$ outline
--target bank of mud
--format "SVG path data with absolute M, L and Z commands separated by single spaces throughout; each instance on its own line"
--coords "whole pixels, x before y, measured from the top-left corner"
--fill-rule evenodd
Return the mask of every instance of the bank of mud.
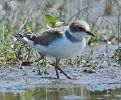
M 103 91 L 103 90 L 119 88 L 121 87 L 121 68 L 115 61 L 112 57 L 114 53 L 115 49 L 119 48 L 115 42 L 113 45 L 109 45 L 109 50 L 108 54 L 110 58 L 108 62 L 105 62 L 105 56 L 106 44 L 99 44 L 101 45 L 96 44 L 93 48 L 93 53 L 92 57 L 97 63 L 96 67 L 94 68 L 81 66 L 77 67 L 67 65 L 65 66 L 61 66 L 64 71 L 74 79 L 71 80 L 67 79 L 64 75 L 60 73 L 60 79 L 56 79 L 55 71 L 53 67 L 49 67 L 47 70 L 49 74 L 47 75 L 43 74 L 41 75 L 37 75 L 35 66 L 30 66 L 22 68 L 24 69 L 19 69 L 20 65 L 15 65 L 8 68 L 6 68 L 0 69 L 0 92 L 5 91 L 19 91 L 33 88 L 37 87 L 56 88 L 76 87 L 78 87 L 86 89 L 92 91 L 98 90 L 99 91 Z M 92 48 L 91 45 L 90 47 L 86 47 L 83 53 L 84 55 L 88 55 L 88 54 Z

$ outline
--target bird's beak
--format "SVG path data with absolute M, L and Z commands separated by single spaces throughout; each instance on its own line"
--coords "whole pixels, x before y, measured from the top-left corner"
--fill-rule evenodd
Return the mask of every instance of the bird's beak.
M 89 31 L 86 31 L 87 34 L 90 35 L 94 37 L 94 34 Z

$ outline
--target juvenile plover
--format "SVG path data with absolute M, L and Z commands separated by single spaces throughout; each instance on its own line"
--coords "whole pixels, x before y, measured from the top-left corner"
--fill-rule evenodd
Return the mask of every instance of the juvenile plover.
M 54 28 L 48 29 L 42 32 L 41 33 L 40 35 L 36 35 L 32 33 L 33 34 L 28 34 L 24 36 L 21 34 L 20 33 L 15 35 L 15 37 L 19 40 L 27 43 L 33 48 L 39 52 L 39 53 L 43 55 L 41 58 L 45 55 L 47 56 L 54 57 L 56 60 L 54 66 L 56 73 L 58 79 L 59 79 L 59 75 L 58 71 L 59 71 L 64 74 L 67 78 L 71 79 L 59 66 L 60 59 L 69 58 L 75 57 L 80 55 L 82 51 L 85 47 L 86 45 L 86 41 L 85 37 L 88 35 L 90 35 L 94 36 L 90 31 L 90 29 L 88 23 L 84 21 L 80 20 L 75 20 L 77 21 L 73 21 L 70 25 L 63 29 L 58 27 L 59 28 Z

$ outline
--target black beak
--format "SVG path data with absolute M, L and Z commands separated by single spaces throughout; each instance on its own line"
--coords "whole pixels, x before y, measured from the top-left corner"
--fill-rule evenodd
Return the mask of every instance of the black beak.
M 89 31 L 86 31 L 86 33 L 94 37 L 94 34 Z

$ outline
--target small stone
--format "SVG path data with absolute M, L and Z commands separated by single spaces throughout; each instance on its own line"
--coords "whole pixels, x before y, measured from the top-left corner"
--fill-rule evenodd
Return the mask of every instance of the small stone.
M 90 69 L 84 69 L 83 71 L 86 73 L 92 74 L 90 73 L 94 73 L 96 72 Z

